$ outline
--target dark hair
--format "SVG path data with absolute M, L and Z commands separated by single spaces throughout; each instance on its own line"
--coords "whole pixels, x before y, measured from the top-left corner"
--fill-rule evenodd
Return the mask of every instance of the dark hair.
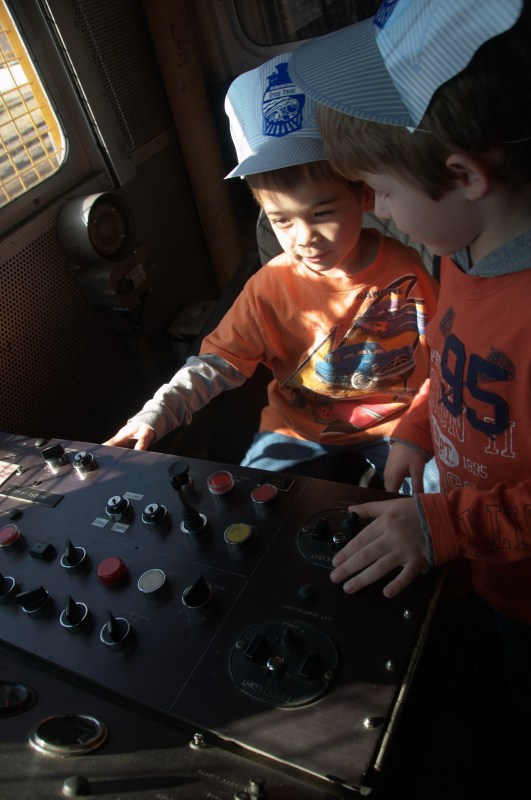
M 292 192 L 301 186 L 323 178 L 342 182 L 354 191 L 359 189 L 360 182 L 352 180 L 335 171 L 327 160 L 321 160 L 250 175 L 246 176 L 246 180 L 256 200 L 260 205 L 260 191 Z
M 453 151 L 479 155 L 499 151 L 503 155 L 492 175 L 515 188 L 531 181 L 531 2 L 525 2 L 522 13 L 514 28 L 484 43 L 464 70 L 437 90 L 417 131 L 413 133 L 404 128 L 349 117 L 322 106 L 318 107 L 318 121 L 331 164 L 341 174 L 354 179 L 359 172 L 388 171 L 437 200 L 454 186 L 454 176 L 446 165 L 447 158 Z

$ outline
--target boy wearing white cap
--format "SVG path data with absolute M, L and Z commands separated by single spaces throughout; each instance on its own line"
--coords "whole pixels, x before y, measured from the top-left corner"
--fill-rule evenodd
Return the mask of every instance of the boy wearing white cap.
M 291 81 L 288 55 L 282 55 L 237 78 L 230 87 L 225 106 L 239 163 L 227 177 L 246 177 L 257 200 L 267 216 L 284 251 L 253 275 L 215 330 L 204 338 L 199 355 L 190 359 L 107 444 L 147 448 L 151 442 L 192 419 L 192 414 L 221 392 L 241 385 L 262 362 L 273 372 L 258 434 L 241 464 L 261 469 L 323 476 L 338 452 L 347 450 L 361 454 L 382 474 L 389 450 L 388 437 L 427 376 L 428 356 L 424 336 L 425 321 L 435 312 L 436 286 L 416 250 L 362 226 L 362 214 L 373 206 L 372 192 L 360 182 L 349 181 L 336 174 L 327 163 L 315 116 L 315 104 Z
M 531 4 L 518 0 L 399 0 L 384 3 L 376 17 L 300 47 L 291 63 L 292 75 L 309 95 L 323 105 L 319 118 L 330 162 L 342 175 L 367 181 L 376 191 L 376 211 L 443 257 L 438 312 L 426 331 L 431 349 L 430 380 L 394 432 L 396 439 L 386 469 L 386 487 L 394 490 L 409 472 L 418 491 L 425 451 L 436 453 L 443 492 L 356 507 L 358 514 L 375 520 L 336 556 L 332 578 L 350 594 L 400 568 L 383 592 L 393 598 L 426 567 L 469 558 L 475 591 L 495 610 L 519 707 L 523 714 L 531 714 L 531 449 L 529 313 L 531 281 Z

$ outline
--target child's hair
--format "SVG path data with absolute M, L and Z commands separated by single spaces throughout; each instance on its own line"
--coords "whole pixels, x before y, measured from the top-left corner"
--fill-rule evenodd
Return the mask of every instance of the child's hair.
M 446 165 L 447 156 L 458 151 L 479 155 L 498 150 L 504 155 L 493 175 L 513 188 L 531 182 L 531 19 L 531 3 L 527 2 L 518 21 L 512 29 L 486 42 L 477 52 L 465 70 L 439 88 L 433 97 L 418 130 L 411 132 L 405 128 L 350 117 L 323 106 L 318 107 L 318 121 L 330 161 L 334 169 L 353 180 L 361 172 L 389 172 L 437 201 L 454 187 L 455 177 Z
M 359 191 L 360 182 L 345 177 L 334 170 L 327 160 L 310 162 L 246 176 L 246 180 L 258 204 L 260 205 L 260 192 L 267 191 L 289 193 L 295 191 L 301 186 L 322 179 L 334 180 L 342 182 L 354 191 Z

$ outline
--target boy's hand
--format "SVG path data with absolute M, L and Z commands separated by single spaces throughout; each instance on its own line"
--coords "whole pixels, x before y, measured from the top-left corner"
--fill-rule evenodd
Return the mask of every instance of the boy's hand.
M 384 471 L 384 484 L 387 491 L 394 492 L 398 492 L 405 477 L 411 477 L 412 487 L 413 492 L 423 492 L 423 474 L 427 459 L 413 447 L 399 442 L 394 442 L 389 453 Z
M 402 567 L 401 571 L 384 589 L 384 595 L 389 598 L 394 597 L 410 584 L 417 575 L 429 566 L 424 538 L 421 529 L 415 500 L 411 498 L 401 498 L 349 507 L 349 511 L 355 511 L 360 517 L 374 519 L 371 523 L 359 533 L 340 551 L 336 554 L 332 561 L 334 568 L 331 574 L 331 580 L 335 583 L 345 582 L 342 589 L 349 594 L 354 593 L 387 575 L 398 567 Z
M 140 422 L 131 421 L 124 426 L 112 437 L 103 443 L 105 445 L 132 448 L 139 450 L 147 450 L 155 435 L 153 430 L 145 424 Z

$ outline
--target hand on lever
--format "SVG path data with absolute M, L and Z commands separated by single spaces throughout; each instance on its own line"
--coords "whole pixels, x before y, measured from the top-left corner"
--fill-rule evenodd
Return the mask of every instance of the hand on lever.
M 429 567 L 427 550 L 414 498 L 401 498 L 399 499 L 375 502 L 349 507 L 349 511 L 355 511 L 361 518 L 374 520 L 344 546 L 334 557 L 332 563 L 334 567 L 330 579 L 335 583 L 344 583 L 343 588 L 346 593 L 352 594 L 387 575 L 399 567 L 403 567 L 398 575 L 384 587 L 384 595 L 389 598 L 394 597 L 409 585 L 418 574 Z

